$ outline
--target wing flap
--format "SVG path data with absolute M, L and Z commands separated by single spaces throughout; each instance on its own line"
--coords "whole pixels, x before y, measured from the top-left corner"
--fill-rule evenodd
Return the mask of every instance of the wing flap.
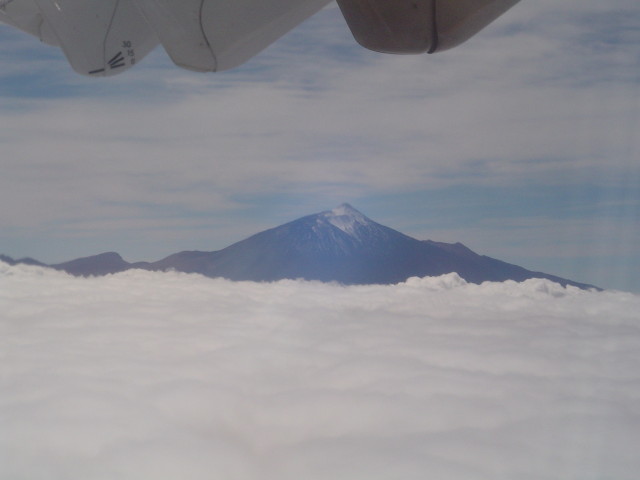
M 216 58 L 203 32 L 201 22 L 201 12 L 203 0 L 134 0 L 137 6 L 153 29 L 160 40 L 164 48 L 175 64 L 184 68 L 197 71 L 216 71 Z
M 96 76 L 110 76 L 121 72 L 132 66 L 158 44 L 155 36 L 130 0 L 102 0 L 98 2 L 89 2 L 85 0 L 34 0 L 44 20 L 51 30 L 73 69 L 82 74 Z
M 328 4 L 331 0 L 234 0 L 230 1 L 210 0 L 134 0 L 143 14 L 152 26 L 165 49 L 176 64 L 182 67 L 198 71 L 220 71 L 240 65 L 258 53 L 307 18 Z
M 217 70 L 223 70 L 235 67 L 245 62 L 328 4 L 331 0 L 237 0 L 226 2 L 211 0 L 204 0 L 202 11 L 202 28 L 217 60 Z

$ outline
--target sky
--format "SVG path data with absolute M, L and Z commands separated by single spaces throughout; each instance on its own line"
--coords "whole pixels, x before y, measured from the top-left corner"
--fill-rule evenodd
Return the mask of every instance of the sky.
M 356 44 L 335 5 L 325 9 L 237 70 L 200 75 L 174 66 L 160 47 L 125 74 L 105 79 L 83 78 L 72 71 L 60 51 L 9 27 L 0 26 L 0 253 L 53 263 L 115 250 L 129 261 L 155 261 L 180 250 L 217 250 L 265 229 L 348 202 L 374 220 L 419 239 L 462 243 L 480 253 L 528 268 L 612 289 L 640 292 L 640 186 L 639 12 L 636 0 L 523 1 L 465 45 L 437 55 L 391 56 L 367 51 Z
M 355 480 L 422 479 L 428 476 L 442 480 L 636 480 L 640 466 L 640 352 L 639 295 L 617 291 L 585 291 L 539 279 L 517 282 L 467 284 L 454 273 L 435 278 L 413 278 L 399 285 L 346 286 L 289 280 L 272 283 L 234 282 L 191 274 L 134 270 L 102 277 L 78 278 L 55 270 L 0 263 L 0 478 L 16 480 L 199 479 L 269 480 L 320 479 Z

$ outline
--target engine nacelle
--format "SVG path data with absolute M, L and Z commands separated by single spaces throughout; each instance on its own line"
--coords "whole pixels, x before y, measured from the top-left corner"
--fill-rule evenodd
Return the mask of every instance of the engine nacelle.
M 452 48 L 469 39 L 518 2 L 520 0 L 336 0 L 355 38 L 362 46 L 378 52 L 407 54 L 414 53 L 432 53 Z

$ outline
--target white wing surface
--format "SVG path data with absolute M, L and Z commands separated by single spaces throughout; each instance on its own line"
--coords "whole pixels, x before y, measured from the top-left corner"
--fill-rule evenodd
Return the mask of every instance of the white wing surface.
M 0 0 L 0 22 L 10 25 L 38 37 L 42 41 L 51 45 L 58 45 L 57 41 L 45 20 L 34 0 Z

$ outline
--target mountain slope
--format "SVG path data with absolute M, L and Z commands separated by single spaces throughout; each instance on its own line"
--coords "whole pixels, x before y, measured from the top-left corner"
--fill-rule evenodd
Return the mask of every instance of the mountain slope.
M 80 258 L 58 264 L 51 265 L 51 267 L 77 276 L 104 275 L 116 273 L 133 268 L 146 268 L 148 263 L 144 262 L 132 263 L 126 262 L 118 253 L 112 252 L 107 252 L 98 255 Z
M 175 254 L 148 266 L 152 269 L 172 269 L 237 280 L 272 281 L 287 278 L 302 278 L 310 280 L 335 281 L 346 284 L 397 283 L 413 276 L 436 276 L 455 271 L 469 282 L 520 280 L 534 277 L 551 279 L 564 285 L 571 284 L 585 288 L 590 286 L 538 272 L 531 272 L 521 267 L 476 254 L 461 244 L 451 244 L 429 241 L 420 241 L 373 221 L 346 203 L 332 210 L 305 217 L 259 233 L 219 251 L 212 252 L 188 251 Z
M 10 265 L 24 264 L 28 265 L 41 266 L 48 266 L 43 263 L 29 257 L 21 258 L 17 260 L 5 255 L 0 254 L 0 261 L 1 261 Z

